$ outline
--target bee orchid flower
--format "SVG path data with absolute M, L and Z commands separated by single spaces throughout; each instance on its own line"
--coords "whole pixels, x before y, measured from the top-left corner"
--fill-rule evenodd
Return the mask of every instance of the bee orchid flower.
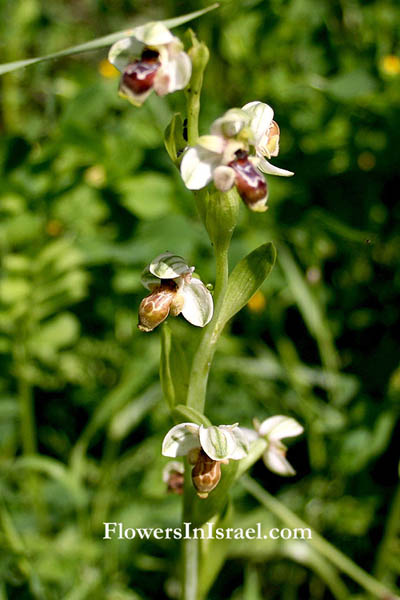
M 252 211 L 261 212 L 267 211 L 268 188 L 263 173 L 285 176 L 293 175 L 293 173 L 271 165 L 265 157 L 277 156 L 279 149 L 279 127 L 273 119 L 273 109 L 262 102 L 251 102 L 241 109 L 235 108 L 231 109 L 211 125 L 211 134 L 199 137 L 197 145 L 186 150 L 181 163 L 181 175 L 186 186 L 193 190 L 201 189 L 213 181 L 217 189 L 225 193 L 235 185 L 243 201 Z
M 211 294 L 202 281 L 193 275 L 194 267 L 189 267 L 182 257 L 166 252 L 156 257 L 144 270 L 141 278 L 142 284 L 152 293 L 142 300 L 139 309 L 139 329 L 149 333 L 169 316 L 176 316 L 182 313 L 186 320 L 195 326 L 202 327 L 208 324 L 213 315 L 213 300 Z
M 227 463 L 230 459 L 239 460 L 247 455 L 248 449 L 248 440 L 237 424 L 205 427 L 194 423 L 186 422 L 175 426 L 167 433 L 163 441 L 162 454 L 169 457 L 188 456 L 189 463 L 193 465 L 192 474 L 192 482 L 200 498 L 207 498 L 209 493 L 218 485 L 221 477 L 221 463 Z
M 124 38 L 114 43 L 109 52 L 108 59 L 121 73 L 119 92 L 121 96 L 126 98 L 136 106 L 141 106 L 153 90 L 158 95 L 163 96 L 186 87 L 190 79 L 192 70 L 192 64 L 188 54 L 183 51 L 183 46 L 180 40 L 176 37 L 160 22 L 151 22 L 133 29 L 130 37 Z

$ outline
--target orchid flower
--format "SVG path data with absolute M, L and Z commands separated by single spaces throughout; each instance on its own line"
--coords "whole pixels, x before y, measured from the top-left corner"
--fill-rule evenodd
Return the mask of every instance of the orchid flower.
M 151 331 L 169 316 L 176 316 L 181 313 L 192 325 L 203 327 L 208 324 L 213 315 L 213 300 L 211 294 L 202 281 L 193 275 L 194 267 L 189 267 L 182 257 L 166 252 L 156 257 L 144 270 L 141 278 L 142 284 L 152 293 L 142 300 L 139 309 L 139 329 L 146 332 Z
M 162 477 L 163 481 L 167 486 L 167 492 L 175 494 L 182 495 L 184 490 L 184 466 L 182 462 L 174 461 L 169 461 L 165 466 L 162 473 Z
M 197 190 L 202 188 L 212 181 L 220 191 L 226 192 L 235 185 L 241 197 L 250 209 L 257 212 L 264 212 L 267 208 L 268 190 L 266 181 L 261 172 L 278 175 L 289 176 L 294 173 L 273 166 L 265 159 L 277 155 L 279 148 L 279 126 L 272 120 L 273 114 L 272 108 L 262 102 L 252 102 L 239 109 L 231 109 L 211 125 L 211 135 L 200 136 L 196 146 L 187 148 L 181 163 L 181 175 L 188 189 Z
M 110 49 L 108 59 L 122 74 L 119 91 L 120 95 L 126 98 L 136 106 L 141 106 L 153 90 L 160 96 L 185 88 L 191 77 L 192 65 L 188 54 L 183 51 L 183 46 L 180 40 L 176 37 L 160 22 L 151 22 L 133 29 L 131 36 L 117 41 Z
M 287 447 L 281 441 L 283 438 L 296 436 L 301 434 L 304 430 L 302 426 L 294 419 L 283 415 L 277 415 L 264 420 L 261 424 L 257 419 L 253 419 L 254 429 L 241 427 L 242 432 L 245 436 L 250 446 L 259 439 L 264 439 L 267 445 L 262 457 L 265 465 L 268 469 L 277 474 L 285 476 L 291 476 L 297 474 L 286 458 Z
M 162 454 L 169 457 L 188 456 L 189 463 L 193 465 L 192 474 L 192 481 L 199 497 L 204 498 L 218 485 L 221 477 L 220 463 L 227 463 L 230 459 L 239 460 L 245 457 L 248 451 L 248 443 L 246 437 L 237 424 L 203 427 L 189 421 L 172 427 L 163 440 Z
M 264 463 L 268 469 L 277 474 L 284 476 L 292 476 L 297 474 L 286 458 L 287 447 L 281 441 L 282 439 L 299 435 L 304 431 L 303 427 L 294 419 L 283 415 L 277 415 L 267 419 L 260 423 L 255 419 L 254 422 L 255 431 L 252 431 L 250 436 L 247 436 L 250 441 L 261 437 L 265 439 L 268 445 L 263 455 L 263 459 Z

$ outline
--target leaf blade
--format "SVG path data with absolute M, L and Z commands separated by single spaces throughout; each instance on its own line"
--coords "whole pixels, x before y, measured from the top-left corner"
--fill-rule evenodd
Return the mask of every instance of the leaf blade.
M 122 38 L 131 36 L 134 28 L 130 28 L 100 37 L 90 41 L 59 51 L 47 55 L 0 64 L 0 75 L 5 74 L 35 64 L 53 59 L 89 51 L 96 50 L 111 45 Z M 182 16 L 161 21 L 167 28 L 174 28 L 217 8 L 219 5 L 216 3 L 204 9 L 192 12 Z
M 229 278 L 227 291 L 219 318 L 220 323 L 224 325 L 232 317 L 243 308 L 268 276 L 272 270 L 275 263 L 276 255 L 276 251 L 274 245 L 270 242 L 261 245 L 240 261 L 233 270 Z

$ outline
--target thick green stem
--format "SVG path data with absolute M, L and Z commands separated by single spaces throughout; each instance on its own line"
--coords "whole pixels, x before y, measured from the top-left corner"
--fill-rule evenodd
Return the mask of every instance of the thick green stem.
M 199 346 L 194 356 L 193 360 L 188 392 L 187 402 L 187 406 L 194 408 L 200 412 L 204 412 L 207 385 L 209 373 L 219 337 L 223 327 L 219 321 L 218 317 L 224 300 L 228 282 L 228 248 L 221 250 L 216 250 L 216 281 L 214 297 L 215 307 L 213 321 L 203 330 Z
M 183 567 L 182 590 L 182 600 L 197 600 L 198 596 L 199 576 L 199 540 L 195 539 L 182 539 L 182 557 Z M 185 476 L 183 506 L 183 523 L 192 523 L 192 518 L 193 490 L 191 476 L 192 467 L 188 462 L 185 466 Z
M 316 532 L 312 529 L 312 538 L 306 541 L 310 545 L 340 570 L 345 573 L 355 581 L 368 592 L 375 597 L 383 599 L 392 600 L 398 599 L 394 592 L 367 573 L 344 554 L 332 545 Z M 292 528 L 311 529 L 307 523 L 302 520 L 282 503 L 267 492 L 258 483 L 245 474 L 240 481 L 246 490 L 260 502 L 266 509 L 274 514 L 288 526 Z

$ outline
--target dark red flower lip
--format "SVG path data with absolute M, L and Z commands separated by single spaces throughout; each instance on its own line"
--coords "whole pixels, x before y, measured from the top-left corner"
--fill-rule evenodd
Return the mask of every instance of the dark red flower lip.
M 248 153 L 244 150 L 238 150 L 235 154 L 236 158 L 227 165 L 235 171 L 235 183 L 240 196 L 249 207 L 251 209 L 259 211 L 266 210 L 266 203 L 268 192 L 266 180 L 249 159 Z

